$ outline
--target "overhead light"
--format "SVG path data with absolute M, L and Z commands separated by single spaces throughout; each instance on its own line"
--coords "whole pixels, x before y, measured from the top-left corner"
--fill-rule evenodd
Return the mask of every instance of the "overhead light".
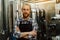
M 56 3 L 60 3 L 60 0 L 56 0 Z
M 27 1 L 29 0 L 25 0 L 23 1 Z

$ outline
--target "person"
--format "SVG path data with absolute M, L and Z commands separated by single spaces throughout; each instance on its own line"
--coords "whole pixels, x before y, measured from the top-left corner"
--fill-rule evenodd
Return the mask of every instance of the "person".
M 31 6 L 28 4 L 24 4 L 22 7 L 22 11 L 23 17 L 20 18 L 16 20 L 14 28 L 14 31 L 13 36 L 17 38 L 17 40 L 29 40 L 29 35 L 31 35 L 31 37 L 36 37 L 37 33 L 38 25 L 36 21 L 34 19 L 30 18 L 31 10 Z

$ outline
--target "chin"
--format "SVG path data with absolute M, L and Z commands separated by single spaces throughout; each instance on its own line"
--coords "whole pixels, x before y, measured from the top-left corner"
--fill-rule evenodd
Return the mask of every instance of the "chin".
M 25 19 L 26 18 L 30 15 L 24 15 Z
M 24 16 L 24 18 L 27 18 L 29 16 Z

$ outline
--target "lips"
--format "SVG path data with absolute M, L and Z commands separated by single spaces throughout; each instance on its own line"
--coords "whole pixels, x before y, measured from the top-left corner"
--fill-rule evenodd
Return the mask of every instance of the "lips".
M 25 13 L 23 15 L 25 18 L 29 16 L 29 14 Z
M 26 12 L 23 14 L 28 14 Z

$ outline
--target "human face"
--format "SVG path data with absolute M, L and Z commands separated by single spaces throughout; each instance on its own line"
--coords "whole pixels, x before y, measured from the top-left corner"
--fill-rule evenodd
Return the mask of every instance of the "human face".
M 25 18 L 29 17 L 30 13 L 30 6 L 28 5 L 24 5 L 22 8 L 23 17 Z

